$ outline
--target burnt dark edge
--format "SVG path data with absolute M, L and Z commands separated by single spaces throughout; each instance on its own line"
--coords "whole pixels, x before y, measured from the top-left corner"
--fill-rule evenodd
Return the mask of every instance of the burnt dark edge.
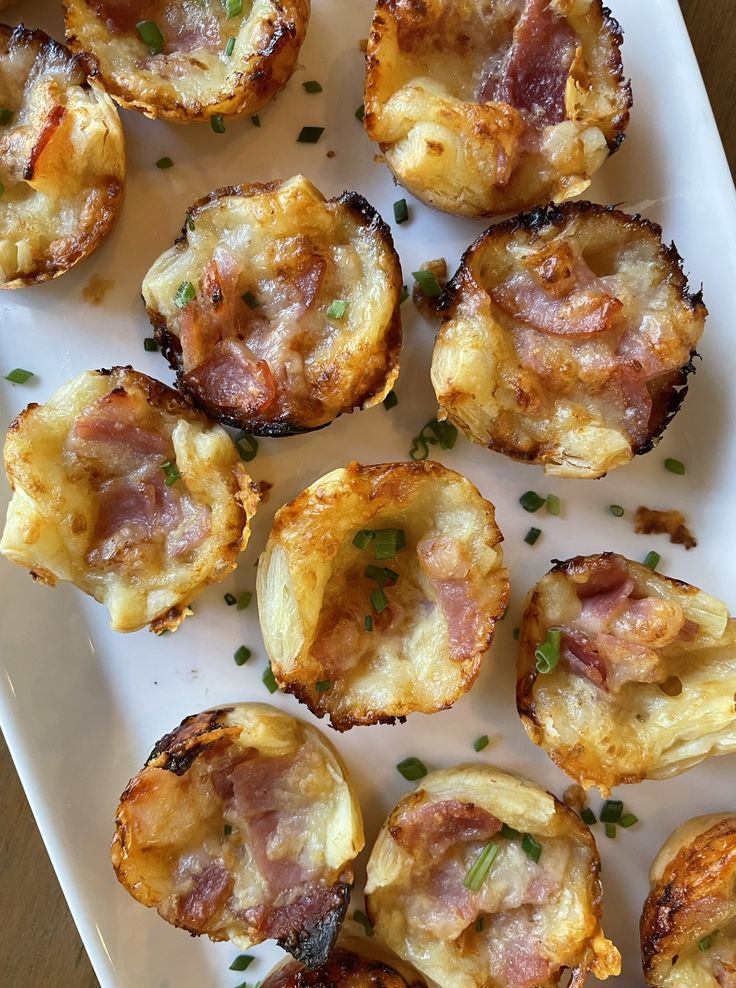
M 335 905 L 313 928 L 291 931 L 288 936 L 277 939 L 278 945 L 288 952 L 308 970 L 318 968 L 326 962 L 334 946 L 345 918 L 350 900 L 351 888 L 347 883 L 341 882 L 332 887 L 335 897 Z

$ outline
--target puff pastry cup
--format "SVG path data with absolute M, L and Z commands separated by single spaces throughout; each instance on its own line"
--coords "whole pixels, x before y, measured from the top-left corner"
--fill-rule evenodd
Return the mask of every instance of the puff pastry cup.
M 695 351 L 707 314 L 700 292 L 691 295 L 676 247 L 662 244 L 662 228 L 642 218 L 591 203 L 581 202 L 542 208 L 490 228 L 467 250 L 444 298 L 445 316 L 434 349 L 431 376 L 441 411 L 472 440 L 521 461 L 542 464 L 547 474 L 573 478 L 596 478 L 652 449 L 683 401 Z
M 192 408 L 180 394 L 129 367 L 87 372 L 67 383 L 43 405 L 32 403 L 11 423 L 4 446 L 5 469 L 13 492 L 0 549 L 7 558 L 29 569 L 34 579 L 53 587 L 58 580 L 69 581 L 108 607 L 112 630 L 130 632 L 150 624 L 153 631 L 175 630 L 189 612 L 188 604 L 207 585 L 221 580 L 236 567 L 238 554 L 246 547 L 258 496 L 226 431 Z
M 472 686 L 508 599 L 508 584 L 493 507 L 467 479 L 434 461 L 362 465 L 354 463 L 325 475 L 277 512 L 267 545 L 259 561 L 257 583 L 260 626 L 277 683 L 319 717 L 328 716 L 333 727 L 342 732 L 356 725 L 394 722 L 415 711 L 429 713 L 449 707 Z
M 551 200 L 562 201 L 584 192 L 593 174 L 622 142 L 629 117 L 631 90 L 623 78 L 620 28 L 599 0 L 428 0 L 378 0 L 368 43 L 364 98 L 366 131 L 380 145 L 386 161 L 399 182 L 427 204 L 459 215 L 482 216 L 510 212 Z
M 64 0 L 67 40 L 72 50 L 83 53 L 91 71 L 118 103 L 127 108 L 140 111 L 149 117 L 187 123 L 206 120 L 216 115 L 252 115 L 279 93 L 292 75 L 307 28 L 310 12 L 310 0 L 250 0 L 223 4 L 218 0 L 183 2 L 176 0 L 149 0 L 145 3 L 131 3 L 127 0 Z
M 589 972 L 601 980 L 620 972 L 620 954 L 601 929 L 600 859 L 591 833 L 574 812 L 533 783 L 486 766 L 464 766 L 428 774 L 416 791 L 404 797 L 391 812 L 380 832 L 367 866 L 366 905 L 376 933 L 396 952 L 442 988 L 550 988 L 559 984 L 565 970 L 571 970 L 570 986 L 582 986 Z
M 290 180 L 225 188 L 212 193 L 193 205 L 179 240 L 154 263 L 143 281 L 143 296 L 163 352 L 178 375 L 179 387 L 215 418 L 258 435 L 287 435 L 325 426 L 342 413 L 381 402 L 397 378 L 401 333 L 399 310 L 402 276 L 390 231 L 370 205 L 356 193 L 346 193 L 329 201 L 301 174 Z M 180 288 L 189 285 L 189 297 L 181 299 Z
M 657 988 L 731 988 L 736 982 L 736 902 L 734 898 L 734 886 L 736 882 L 736 814 L 727 813 L 696 817 L 679 826 L 664 844 L 650 868 L 651 891 L 645 903 L 640 924 L 643 968 L 647 985 Z
M 166 921 L 195 935 L 206 934 L 214 941 L 231 940 L 244 948 L 272 938 L 310 969 L 324 963 L 335 941 L 347 908 L 353 876 L 351 863 L 365 844 L 359 804 L 337 753 L 317 729 L 263 703 L 242 703 L 193 715 L 157 743 L 142 770 L 129 782 L 118 807 L 111 856 L 118 879 L 135 899 L 156 910 Z
M 532 590 L 521 622 L 517 669 L 517 708 L 527 733 L 561 769 L 587 789 L 596 785 L 605 795 L 616 785 L 675 776 L 710 756 L 736 751 L 736 623 L 722 602 L 691 585 L 664 576 L 619 555 L 606 553 L 557 562 Z
M 122 127 L 114 104 L 98 85 L 89 82 L 79 58 L 41 31 L 0 25 L 0 107 L 4 115 L 0 138 L 0 288 L 17 288 L 57 277 L 90 254 L 107 234 L 122 202 L 125 173 L 125 147 Z

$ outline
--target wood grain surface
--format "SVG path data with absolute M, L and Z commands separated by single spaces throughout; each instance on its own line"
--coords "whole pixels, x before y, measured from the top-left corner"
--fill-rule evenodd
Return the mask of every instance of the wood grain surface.
M 0 737 L 0 985 L 16 988 L 97 988 L 98 984 L 73 923 L 4 744 Z M 732 171 L 736 175 L 736 3 L 732 0 L 681 0 L 681 4 L 715 112 Z

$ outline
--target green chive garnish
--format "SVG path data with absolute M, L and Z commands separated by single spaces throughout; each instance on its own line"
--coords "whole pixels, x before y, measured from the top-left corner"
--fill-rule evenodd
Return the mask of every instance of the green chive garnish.
M 512 631 L 512 636 L 514 640 L 519 640 L 520 636 L 520 628 L 514 628 Z
M 250 291 L 246 291 L 241 297 L 242 301 L 251 309 L 253 310 L 261 306 L 261 304 L 257 297 L 254 293 Z
M 251 592 L 244 592 L 240 594 L 237 603 L 237 610 L 240 611 L 248 608 L 253 596 Z
M 524 538 L 524 542 L 530 545 L 534 545 L 538 540 L 542 533 L 538 528 L 531 527 Z
M 622 815 L 619 821 L 618 820 L 620 826 L 626 829 L 634 826 L 638 821 L 638 817 L 631 813 L 627 813 Z
M 144 350 L 150 352 L 158 352 L 158 345 L 154 338 L 144 338 Z
M 362 123 L 363 119 L 364 121 L 365 111 L 364 104 L 361 104 L 355 112 L 355 118 Z
M 372 591 L 370 596 L 371 602 L 377 614 L 380 614 L 388 605 L 388 601 L 385 593 L 382 587 L 379 587 Z
M 140 37 L 147 46 L 151 55 L 155 55 L 159 54 L 163 51 L 164 41 L 162 34 L 155 22 L 150 21 L 141 21 L 136 24 L 136 28 Z
M 193 284 L 189 281 L 184 281 L 179 286 L 174 296 L 174 304 L 181 309 L 185 308 L 196 296 L 196 291 Z
M 480 916 L 476 921 L 475 926 L 475 931 L 479 933 L 483 932 L 484 924 L 484 917 Z
M 623 802 L 619 800 L 607 800 L 604 804 L 600 812 L 600 820 L 604 823 L 617 823 L 621 818 L 623 810 Z
M 548 674 L 558 665 L 560 658 L 561 631 L 557 629 L 552 628 L 547 631 L 545 642 L 540 644 L 535 650 L 536 669 L 543 674 Z
M 416 781 L 427 775 L 427 768 L 417 757 L 409 757 L 396 765 L 398 771 L 407 781 Z
M 271 694 L 275 693 L 278 689 L 278 685 L 271 667 L 270 663 L 263 672 L 262 679 L 263 683 Z
M 397 406 L 398 402 L 397 396 L 394 390 L 390 390 L 387 394 L 383 401 L 383 405 L 386 411 L 390 411 L 392 409 Z
M 366 615 L 364 619 L 364 628 L 366 632 L 373 632 L 373 621 L 372 616 Z
M 240 456 L 245 462 L 250 462 L 255 458 L 258 452 L 258 443 L 257 439 L 243 430 L 236 435 L 234 440 Z
M 316 681 L 315 688 L 317 693 L 321 693 L 326 692 L 332 689 L 332 681 L 328 680 L 324 680 L 322 681 Z
M 500 836 L 506 839 L 513 840 L 517 839 L 520 835 L 518 831 L 504 823 L 503 822 L 500 832 L 499 831 Z
M 182 476 L 175 462 L 170 460 L 161 464 L 160 467 L 164 473 L 165 477 L 165 485 L 168 487 L 173 486 Z
M 252 651 L 244 645 L 241 645 L 234 654 L 234 661 L 237 666 L 241 666 L 245 664 L 252 655 Z
M 405 536 L 403 530 L 399 529 L 381 529 L 375 531 L 375 560 L 394 559 L 398 551 L 405 546 Z
M 225 0 L 225 7 L 226 15 L 228 19 L 235 17 L 242 13 L 242 0 Z
M 475 751 L 479 752 L 486 748 L 489 744 L 489 739 L 488 735 L 483 735 L 476 739 L 473 745 Z
M 310 94 L 314 94 L 322 92 L 323 88 L 319 82 L 315 80 L 311 80 L 302 83 L 303 87 L 306 92 Z
M 163 170 L 173 167 L 173 160 L 169 157 L 162 157 L 156 161 L 156 167 Z
M 408 206 L 405 199 L 401 199 L 393 203 L 394 220 L 398 224 L 402 224 L 408 221 L 409 217 Z
M 365 932 L 368 937 L 374 937 L 374 931 L 369 919 L 363 911 L 355 909 L 353 913 L 353 920 L 363 926 Z
M 343 319 L 347 311 L 349 303 L 347 301 L 339 299 L 335 299 L 330 305 L 326 313 L 327 318 L 338 320 L 338 321 Z
M 216 133 L 219 134 L 225 133 L 226 130 L 223 116 L 220 114 L 216 114 L 212 116 L 210 121 L 212 130 Z
M 685 464 L 676 459 L 671 458 L 667 458 L 664 462 L 665 469 L 672 473 L 679 475 L 684 475 L 686 471 Z
M 237 599 L 232 593 L 227 593 L 223 596 L 225 601 L 228 606 L 232 606 L 237 603 Z
M 406 285 L 403 285 L 401 291 L 399 301 L 400 306 L 408 299 L 409 295 L 408 290 Z
M 34 372 L 29 371 L 21 368 L 17 368 L 5 375 L 5 379 L 16 384 L 24 384 L 34 376 Z
M 251 121 L 254 127 L 260 128 L 261 127 L 261 123 L 260 116 L 258 115 L 252 115 L 251 117 Z
M 442 289 L 432 271 L 425 269 L 411 273 L 426 298 L 438 298 L 442 293 Z
M 522 838 L 522 849 L 527 856 L 536 863 L 538 863 L 542 854 L 543 847 L 534 839 L 532 835 L 525 833 Z
M 228 39 L 225 50 L 225 54 L 227 57 L 231 57 L 233 53 L 235 45 L 235 37 L 230 36 Z
M 306 126 L 301 129 L 297 138 L 298 143 L 316 144 L 320 139 L 325 129 L 324 127 Z
M 550 515 L 559 516 L 561 511 L 561 503 L 559 497 L 551 494 L 547 498 L 547 510 Z
M 186 225 L 187 229 L 191 232 L 195 231 L 195 224 L 193 219 L 191 213 L 187 213 L 186 218 Z
M 616 825 L 612 823 L 605 823 L 605 833 L 608 838 L 613 839 L 616 837 Z
M 365 576 L 376 581 L 380 587 L 388 585 L 393 586 L 398 582 L 399 574 L 387 567 L 379 567 L 369 564 L 364 571 Z
M 255 959 L 255 957 L 250 955 L 239 955 L 230 966 L 229 970 L 240 972 L 246 970 Z
M 489 841 L 480 853 L 472 866 L 467 873 L 463 881 L 464 887 L 472 892 L 476 892 L 480 891 L 490 872 L 493 863 L 499 851 L 499 846 L 497 842 L 493 841 Z
M 535 513 L 545 504 L 545 499 L 541 497 L 533 491 L 528 491 L 519 498 L 520 505 L 528 512 Z
M 449 450 L 454 448 L 458 434 L 456 427 L 448 421 L 440 421 L 435 418 L 426 423 L 418 435 L 413 439 L 409 454 L 414 461 L 421 461 L 427 459 L 430 445 L 439 445 L 441 449 Z
M 623 517 L 625 513 L 624 508 L 619 505 L 613 504 L 609 506 L 610 514 L 615 517 Z
M 590 826 L 594 825 L 597 821 L 596 817 L 593 811 L 589 807 L 584 807 L 581 812 L 580 815 L 583 822 Z
M 661 556 L 655 551 L 650 551 L 643 561 L 643 565 L 653 571 L 655 572 L 661 560 Z
M 371 530 L 359 530 L 353 538 L 352 543 L 358 550 L 364 550 L 375 537 L 375 532 Z
M 715 940 L 720 934 L 720 930 L 716 929 L 699 941 L 698 942 L 698 949 L 702 952 L 707 952 L 710 948 Z
M 12 119 L 13 115 L 13 111 L 4 107 L 3 109 L 0 109 L 0 126 L 7 126 Z
M 223 827 L 223 834 L 226 836 L 230 836 L 232 833 L 233 829 L 231 825 L 226 823 Z

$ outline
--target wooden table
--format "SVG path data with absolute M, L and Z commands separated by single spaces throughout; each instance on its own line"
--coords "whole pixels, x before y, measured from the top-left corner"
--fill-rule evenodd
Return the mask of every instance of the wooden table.
M 71 918 L 4 744 L 0 738 L 0 918 L 0 984 L 21 988 L 96 988 L 98 984 Z M 736 6 L 732 0 L 680 0 L 715 111 L 732 170 L 736 175 Z M 677 127 L 676 108 L 672 108 L 672 126 Z

